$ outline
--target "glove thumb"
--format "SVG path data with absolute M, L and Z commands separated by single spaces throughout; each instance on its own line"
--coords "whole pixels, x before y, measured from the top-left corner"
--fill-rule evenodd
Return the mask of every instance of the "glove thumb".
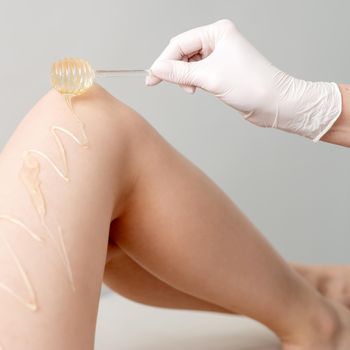
M 196 77 L 194 73 L 196 70 L 194 69 L 197 62 L 188 62 L 173 60 L 159 60 L 154 63 L 150 69 L 152 75 L 161 80 L 164 80 L 173 83 L 181 85 L 193 86 L 197 86 L 196 81 Z M 148 85 L 153 85 L 152 82 Z

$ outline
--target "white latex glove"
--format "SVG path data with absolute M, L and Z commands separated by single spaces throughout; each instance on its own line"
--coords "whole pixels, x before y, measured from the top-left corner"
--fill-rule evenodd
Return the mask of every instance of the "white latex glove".
M 210 25 L 199 27 L 183 33 L 173 38 L 159 57 L 151 67 L 152 74 L 146 78 L 146 85 L 154 85 L 163 80 L 181 85 L 187 92 L 194 92 L 197 86 L 213 94 L 226 103 L 241 112 L 246 119 L 259 126 L 276 128 L 303 136 L 317 141 L 329 130 L 341 113 L 341 94 L 337 84 L 332 82 L 314 82 L 297 79 L 283 72 L 274 66 L 263 56 L 244 38 L 231 21 L 227 20 L 221 20 Z

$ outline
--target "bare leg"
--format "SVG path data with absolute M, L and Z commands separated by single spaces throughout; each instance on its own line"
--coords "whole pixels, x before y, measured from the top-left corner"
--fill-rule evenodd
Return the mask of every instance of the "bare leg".
M 293 264 L 293 267 L 312 285 L 322 294 L 329 298 L 330 298 L 339 302 L 350 308 L 350 266 L 346 265 L 315 265 Z
M 104 281 L 111 289 L 127 298 L 137 302 L 158 307 L 182 309 L 228 313 L 232 314 L 232 312 L 183 292 L 162 281 L 139 265 L 131 258 L 116 244 L 110 244 L 108 248 L 108 256 L 105 271 Z M 350 308 L 350 266 L 333 265 L 335 266 L 309 265 L 290 263 L 291 267 L 297 271 L 302 277 L 322 294 L 326 297 L 339 302 Z
M 85 122 L 90 148 L 85 150 L 81 131 L 61 96 L 52 91 L 29 113 L 0 156 L 0 209 L 1 216 L 0 277 L 0 327 L 1 343 L 5 349 L 92 349 L 99 293 L 105 262 L 110 222 L 113 221 L 111 236 L 134 260 L 161 280 L 181 291 L 232 312 L 236 311 L 265 323 L 283 339 L 287 349 L 348 349 L 350 341 L 343 336 L 350 315 L 337 305 L 330 304 L 301 279 L 271 248 L 258 232 L 223 193 L 201 172 L 172 148 L 143 119 L 99 88 L 95 87 L 74 102 L 75 111 Z M 70 182 L 63 179 L 67 177 L 57 145 L 50 132 L 52 125 L 63 125 L 74 134 L 81 134 L 78 142 L 60 129 L 60 136 L 67 152 Z M 22 154 L 29 149 L 35 149 L 49 154 L 62 171 L 61 176 L 40 153 L 23 163 Z M 47 207 L 43 205 L 39 192 L 42 191 Z
M 205 301 L 183 292 L 162 281 L 147 271 L 126 254 L 120 247 L 114 244 L 109 244 L 108 251 L 108 257 L 105 269 L 104 282 L 113 290 L 119 294 L 131 300 L 148 305 L 167 308 L 182 309 L 228 313 L 232 314 L 232 312 L 221 307 Z
M 126 210 L 112 225 L 111 238 L 117 244 L 138 264 L 162 281 L 176 289 L 227 310 L 249 316 L 262 322 L 273 330 L 282 338 L 287 349 L 333 349 L 335 319 L 342 313 L 342 318 L 349 319 L 346 309 L 336 307 L 323 297 L 278 256 L 257 230 L 228 198 L 206 176 L 171 147 L 151 127 L 145 133 L 139 176 L 132 193 L 127 200 Z M 350 339 L 345 339 L 343 345 L 338 349 L 346 349 Z
M 3 350 L 32 350 L 93 349 L 96 317 L 107 249 L 110 222 L 122 211 L 123 202 L 135 179 L 135 174 L 129 159 L 133 159 L 134 145 L 139 133 L 139 120 L 125 107 L 96 85 L 84 95 L 73 99 L 73 108 L 86 126 L 87 147 L 81 126 L 67 106 L 63 97 L 55 91 L 51 91 L 37 103 L 24 119 L 0 155 L 0 341 Z M 67 170 L 54 133 L 59 136 L 67 156 Z M 30 149 L 29 159 L 22 157 Z

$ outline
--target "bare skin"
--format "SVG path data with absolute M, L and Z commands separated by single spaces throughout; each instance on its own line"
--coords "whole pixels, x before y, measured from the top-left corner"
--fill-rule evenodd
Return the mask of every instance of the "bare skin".
M 137 302 L 158 307 L 180 309 L 226 313 L 232 314 L 232 312 L 216 305 L 197 298 L 182 292 L 163 282 L 147 271 L 134 261 L 117 245 L 110 243 L 108 251 L 108 256 L 106 264 L 104 281 L 108 286 L 119 294 Z M 349 289 L 350 267 L 346 265 L 342 266 L 336 265 L 332 266 L 312 265 L 306 265 L 294 263 L 290 266 L 297 271 L 302 277 L 323 295 L 350 308 L 350 293 Z
M 335 123 L 329 131 L 323 136 L 321 140 L 326 142 L 335 144 L 346 147 L 350 147 L 350 85 L 346 84 L 340 84 L 339 87 L 341 92 L 342 98 L 342 110 L 341 114 Z
M 105 275 L 105 281 L 112 289 L 129 298 L 138 302 L 161 307 L 200 310 L 227 313 L 233 312 L 220 306 L 190 295 L 170 286 L 151 274 L 134 261 L 119 247 L 115 244 L 109 246 L 109 251 Z M 350 307 L 350 268 L 347 266 L 313 266 L 298 264 L 291 264 L 291 267 L 303 277 L 323 295 L 335 301 L 335 305 L 342 315 L 347 315 L 343 307 L 339 306 L 338 302 L 346 306 Z M 340 87 L 343 98 L 343 108 L 342 113 L 338 120 L 329 132 L 323 137 L 323 141 L 337 144 L 349 147 L 350 145 L 350 103 L 350 87 L 342 84 Z M 290 345 L 285 349 L 299 349 L 298 346 Z
M 336 266 L 312 266 L 300 264 L 292 264 L 293 267 L 305 278 L 321 293 L 326 296 L 342 303 L 346 306 L 350 308 L 350 266 Z M 342 97 L 342 112 L 333 127 L 325 134 L 321 140 L 327 142 L 350 148 L 350 85 L 344 84 L 339 85 Z
M 109 244 L 108 255 L 105 270 L 104 282 L 117 293 L 136 302 L 157 307 L 215 312 L 226 314 L 235 314 L 235 312 L 193 296 L 179 290 L 162 281 L 147 271 L 126 254 L 117 244 Z M 291 266 L 322 294 L 328 297 L 333 305 L 344 319 L 340 322 L 347 322 L 348 312 L 342 305 L 350 307 L 347 286 L 350 272 L 348 266 L 316 266 L 295 264 Z M 292 345 L 284 347 L 285 349 L 292 350 L 305 348 Z M 336 345 L 331 345 L 330 349 L 337 349 Z M 316 349 L 312 345 L 306 349 Z M 325 329 L 325 333 L 333 331 Z M 317 349 L 323 349 L 319 346 Z
M 324 265 L 326 266 L 318 265 L 311 265 L 293 264 L 294 268 L 310 283 L 322 294 L 327 297 L 337 301 L 343 304 L 350 309 L 350 266 L 346 265 L 341 266 L 337 265 Z
M 106 283 L 123 295 L 136 301 L 151 305 L 170 308 L 179 308 L 220 312 L 230 312 L 215 305 L 181 292 L 164 283 L 149 273 L 125 254 L 120 247 L 110 245 L 105 278 Z M 296 263 L 291 263 L 291 267 L 295 270 L 323 295 L 350 307 L 350 267 L 346 265 L 342 266 L 336 265 L 332 266 L 314 265 L 315 266 Z M 329 132 L 324 135 L 322 141 L 350 147 L 350 85 L 340 85 L 343 103 L 341 115 Z M 131 275 L 137 277 L 130 279 L 127 271 L 132 271 Z
M 85 124 L 89 143 L 89 149 L 81 148 L 68 134 L 60 133 L 67 156 L 70 182 L 65 182 L 45 159 L 40 158 L 39 187 L 45 198 L 47 212 L 44 218 L 54 238 L 58 238 L 57 221 L 62 228 L 63 237 L 75 284 L 75 290 L 72 290 L 66 269 L 55 245 L 41 224 L 34 206 L 19 175 L 23 165 L 23 153 L 29 149 L 36 149 L 48 155 L 61 169 L 63 164 L 59 149 L 50 130 L 53 125 L 62 126 L 80 139 L 79 126 L 60 93 L 52 90 L 40 99 L 19 125 L 0 155 L 0 213 L 16 217 L 35 233 L 34 237 L 43 236 L 43 241 L 37 240 L 20 226 L 5 220 L 0 221 L 0 338 L 1 350 L 32 350 L 93 349 L 96 318 L 108 240 L 110 221 L 120 214 L 123 201 L 135 178 L 134 169 L 126 157 L 134 158 L 134 141 L 142 130 L 133 114 L 104 90 L 96 86 L 82 96 L 73 99 L 74 108 Z M 35 294 L 37 309 L 24 305 L 33 301 L 33 296 L 24 279 L 8 246 L 12 249 L 20 262 Z M 14 297 L 8 290 L 13 290 L 19 298 Z
M 99 86 L 95 86 L 73 103 L 77 113 L 85 122 L 90 144 L 89 150 L 77 147 L 68 137 L 64 138 L 70 169 L 70 183 L 61 182 L 45 161 L 41 162 L 40 184 L 47 200 L 49 226 L 54 227 L 53 213 L 64 229 L 64 239 L 70 260 L 76 288 L 73 293 L 65 271 L 57 258 L 56 250 L 49 240 L 41 246 L 24 235 L 21 227 L 6 223 L 1 226 L 2 237 L 6 237 L 23 264 L 36 292 L 39 308 L 36 312 L 27 309 L 3 288 L 0 292 L 0 341 L 5 350 L 30 349 L 93 349 L 94 333 L 100 288 L 103 277 L 110 285 L 135 299 L 147 300 L 146 289 L 142 295 L 134 293 L 138 286 L 147 286 L 147 280 L 142 280 L 142 272 L 154 277 L 151 283 L 158 283 L 161 299 L 155 302 L 169 306 L 176 299 L 175 307 L 190 308 L 196 302 L 196 309 L 243 314 L 263 323 L 279 336 L 285 350 L 347 350 L 350 346 L 350 313 L 344 306 L 323 296 L 283 260 L 233 202 L 201 171 L 166 142 L 142 117 L 110 95 Z M 62 125 L 77 133 L 77 126 L 61 95 L 51 90 L 27 115 L 0 155 L 0 212 L 15 214 L 34 230 L 43 233 L 32 204 L 18 179 L 18 172 L 22 165 L 22 153 L 33 146 L 47 153 L 59 162 L 57 147 L 48 131 L 53 124 Z M 27 294 L 5 246 L 0 244 L 0 282 L 11 286 L 25 298 Z M 118 250 L 124 253 L 118 261 Z M 115 277 L 118 272 L 120 277 L 118 283 Z

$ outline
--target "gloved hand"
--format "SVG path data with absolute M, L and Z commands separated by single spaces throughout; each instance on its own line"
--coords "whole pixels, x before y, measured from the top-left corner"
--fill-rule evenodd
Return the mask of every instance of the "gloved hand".
M 181 85 L 187 92 L 194 92 L 197 86 L 213 94 L 226 103 L 239 111 L 249 121 L 259 126 L 276 128 L 303 136 L 317 141 L 329 130 L 341 113 L 341 94 L 337 84 L 330 82 L 314 82 L 297 79 L 283 72 L 274 66 L 263 56 L 244 38 L 231 21 L 227 20 L 220 21 L 185 32 L 173 38 L 162 53 L 151 66 L 151 74 L 146 79 L 146 85 L 154 85 L 163 80 Z

